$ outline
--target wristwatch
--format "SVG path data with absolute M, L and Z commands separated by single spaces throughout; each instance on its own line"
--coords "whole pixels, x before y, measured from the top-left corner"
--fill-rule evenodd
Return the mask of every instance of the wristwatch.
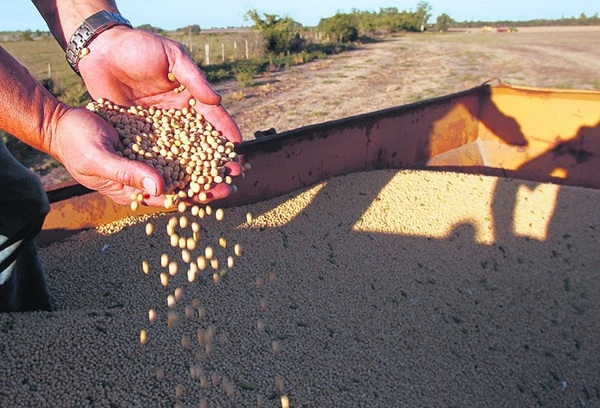
M 75 31 L 70 40 L 66 49 L 66 59 L 74 72 L 80 75 L 78 68 L 78 63 L 81 57 L 81 52 L 88 44 L 96 36 L 107 29 L 117 25 L 123 25 L 132 28 L 131 23 L 118 13 L 114 13 L 103 10 L 88 17 Z

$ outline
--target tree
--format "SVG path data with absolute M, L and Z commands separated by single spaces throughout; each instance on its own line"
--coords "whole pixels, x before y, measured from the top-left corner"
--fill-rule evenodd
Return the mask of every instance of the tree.
M 428 21 L 431 16 L 430 11 L 431 11 L 431 7 L 428 3 L 424 1 L 420 1 L 417 6 L 417 10 L 414 15 L 415 20 L 414 22 L 416 27 L 421 31 L 427 26 Z
M 144 24 L 136 27 L 138 29 L 149 31 L 156 34 L 162 34 L 166 31 L 158 27 L 155 27 L 149 24 Z
M 197 24 L 193 24 L 195 25 L 189 25 L 185 27 L 179 29 L 178 31 L 183 31 L 185 34 L 190 35 L 199 35 L 201 31 L 201 27 Z
M 352 42 L 357 40 L 359 35 L 359 31 L 355 22 L 352 14 L 346 14 L 338 13 L 332 17 L 321 19 L 318 26 L 319 29 L 339 42 Z
M 25 41 L 33 41 L 32 31 L 30 30 L 25 30 L 25 31 L 21 33 L 22 40 Z
M 453 19 L 449 16 L 444 13 L 440 15 L 437 18 L 435 26 L 435 30 L 441 32 L 446 32 L 453 23 Z
M 298 44 L 301 39 L 300 32 L 302 25 L 298 23 L 289 17 L 280 17 L 274 14 L 265 14 L 261 17 L 256 10 L 249 10 L 244 17 L 246 21 L 252 21 L 254 24 L 254 28 L 258 29 L 266 40 L 268 52 L 275 54 L 283 54 L 291 51 L 296 52 L 301 51 L 297 48 L 303 48 L 303 44 Z

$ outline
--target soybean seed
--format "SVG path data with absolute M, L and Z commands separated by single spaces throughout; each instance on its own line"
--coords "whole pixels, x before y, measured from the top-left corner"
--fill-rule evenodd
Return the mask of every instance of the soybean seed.
M 181 216 L 179 220 L 179 224 L 180 228 L 184 229 L 187 228 L 188 224 L 188 220 L 186 216 Z
M 142 345 L 146 344 L 147 340 L 147 333 L 145 329 L 142 329 L 140 332 L 140 342 Z
M 180 288 L 176 288 L 174 292 L 174 294 L 176 301 L 180 301 L 183 297 L 183 290 Z
M 176 262 L 172 261 L 168 264 L 169 275 L 173 276 L 177 274 L 178 269 L 178 265 Z
M 173 308 L 174 307 L 176 303 L 175 296 L 171 295 L 168 295 L 167 298 L 167 305 L 169 308 Z
M 195 311 L 193 307 L 189 305 L 187 305 L 184 310 L 185 310 L 185 314 L 186 318 L 191 319 L 193 319 L 195 316 Z
M 186 247 L 187 245 L 187 250 L 192 251 L 196 248 L 196 241 L 193 237 L 189 237 L 188 239 L 187 237 L 187 242 Z
M 197 265 L 200 270 L 202 270 L 206 269 L 207 264 L 206 259 L 204 256 L 199 256 L 197 259 Z
M 181 252 L 181 254 L 183 262 L 188 263 L 190 263 L 191 259 L 191 253 L 187 249 L 183 249 Z
M 178 320 L 178 316 L 176 312 L 171 310 L 168 314 L 167 317 L 167 324 L 168 328 L 172 328 L 176 324 Z
M 161 267 L 166 268 L 168 266 L 169 262 L 169 256 L 166 254 L 162 254 L 161 257 L 161 262 L 160 260 Z

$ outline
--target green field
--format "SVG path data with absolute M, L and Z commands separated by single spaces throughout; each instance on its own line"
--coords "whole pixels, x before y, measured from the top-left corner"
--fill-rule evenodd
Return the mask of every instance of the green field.
M 63 51 L 58 44 L 53 38 L 44 38 L 34 41 L 18 41 L 0 42 L 0 45 L 10 53 L 31 72 L 33 76 L 40 80 L 48 78 L 50 73 L 56 85 L 62 88 L 68 88 L 81 81 L 79 77 L 71 70 L 65 59 Z

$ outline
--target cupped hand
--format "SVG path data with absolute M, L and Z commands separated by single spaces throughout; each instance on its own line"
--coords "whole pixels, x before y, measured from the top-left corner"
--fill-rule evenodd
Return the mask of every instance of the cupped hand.
M 221 104 L 221 97 L 208 83 L 202 72 L 190 58 L 181 44 L 146 31 L 117 26 L 102 33 L 89 44 L 90 53 L 79 61 L 79 69 L 91 97 L 97 99 L 102 97 L 122 106 L 138 105 L 180 109 L 188 105 L 191 98 L 197 100 L 194 109 L 199 112 L 217 129 L 235 145 L 243 141 L 238 127 Z M 233 192 L 233 188 L 225 184 L 219 184 L 207 192 L 207 202 L 226 197 Z M 234 177 L 243 174 L 240 163 L 232 162 L 227 164 L 228 174 Z M 147 198 L 143 204 L 154 205 L 158 200 Z M 180 92 L 175 92 L 182 84 L 186 88 Z M 169 77 L 169 72 L 175 77 L 174 82 Z M 159 176 L 154 170 L 147 166 L 149 170 Z M 201 201 L 195 196 L 194 201 Z
M 106 121 L 99 116 L 83 108 L 68 108 L 58 114 L 52 134 L 51 149 L 54 156 L 63 163 L 66 168 L 76 181 L 85 186 L 107 196 L 117 203 L 125 205 L 131 202 L 131 193 L 143 191 L 148 205 L 161 206 L 165 197 L 160 196 L 164 188 L 164 181 L 161 176 L 148 165 L 119 156 L 116 149 L 119 139 L 115 129 Z

